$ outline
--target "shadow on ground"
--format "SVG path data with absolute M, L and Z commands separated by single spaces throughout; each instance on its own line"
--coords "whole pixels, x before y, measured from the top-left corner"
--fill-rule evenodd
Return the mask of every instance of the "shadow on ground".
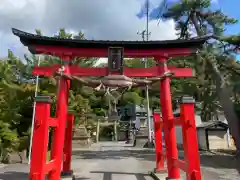
M 28 179 L 29 174 L 27 173 L 21 172 L 7 171 L 8 172 L 0 173 L 0 180 L 24 180 Z
M 235 157 L 237 156 L 229 155 L 211 154 L 204 154 L 204 153 L 200 155 L 201 160 L 201 164 L 206 167 L 218 168 L 225 169 L 236 169 L 239 173 L 240 175 L 240 158 Z
M 78 151 L 73 151 L 73 155 L 76 156 L 76 159 L 119 159 L 131 157 L 134 157 L 140 160 L 155 161 L 155 152 L 152 150 L 113 150 L 95 151 L 88 151 L 80 150 Z
M 73 180 L 90 180 L 90 178 L 80 178 L 78 177 Z
M 133 175 L 135 176 L 137 180 L 146 180 L 146 179 L 145 177 L 149 175 L 147 174 L 138 173 L 134 173 L 118 172 L 113 172 L 97 171 L 92 171 L 89 173 L 94 173 L 103 174 L 103 180 L 112 180 L 112 176 L 113 174 L 122 175 Z
M 92 171 L 89 173 L 94 173 L 103 174 L 103 180 L 112 180 L 112 176 L 113 174 L 128 175 L 133 175 L 135 176 L 137 180 L 146 180 L 146 178 L 144 177 L 148 176 L 148 174 L 136 173 L 128 173 L 116 172 L 112 172 L 96 171 Z M 24 180 L 28 179 L 28 173 L 21 172 L 17 172 L 7 171 L 9 172 L 0 173 L 0 180 Z M 81 178 L 75 178 L 75 180 L 87 180 L 90 178 L 83 178 L 79 177 Z
M 95 151 L 75 151 L 74 150 L 73 155 L 75 155 L 76 159 L 119 159 L 133 157 L 139 159 L 137 160 L 155 161 L 155 151 L 150 149 L 144 150 L 115 150 Z M 240 172 L 239 167 L 240 169 L 240 160 L 234 156 L 230 155 L 224 155 L 201 152 L 200 154 L 201 164 L 202 166 L 207 167 L 215 168 L 219 168 L 224 169 L 222 168 L 231 169 L 236 169 Z M 183 158 L 183 154 L 184 153 L 180 153 L 182 156 L 178 157 L 181 159 Z

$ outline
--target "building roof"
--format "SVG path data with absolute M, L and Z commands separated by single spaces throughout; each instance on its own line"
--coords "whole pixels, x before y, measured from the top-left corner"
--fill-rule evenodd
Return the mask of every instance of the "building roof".
M 210 38 L 208 37 L 196 38 L 188 40 L 176 40 L 154 41 L 116 41 L 94 40 L 88 40 L 70 39 L 66 39 L 54 37 L 50 37 L 37 35 L 29 33 L 13 28 L 12 30 L 13 34 L 19 37 L 21 41 L 24 45 L 29 47 L 33 45 L 56 46 L 62 47 L 77 48 L 87 48 L 96 49 L 112 47 L 122 47 L 126 49 L 143 49 L 148 50 L 153 49 L 180 48 L 201 48 L 201 46 Z M 29 50 L 33 53 L 35 53 L 33 49 L 29 48 Z
M 197 128 L 211 129 L 220 128 L 224 129 L 228 129 L 228 124 L 225 123 L 221 121 L 212 121 L 210 122 L 205 122 L 197 126 Z

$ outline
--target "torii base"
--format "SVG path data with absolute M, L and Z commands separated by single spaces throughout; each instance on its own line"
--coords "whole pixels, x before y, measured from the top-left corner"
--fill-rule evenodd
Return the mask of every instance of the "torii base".
M 75 180 L 75 177 L 73 171 L 68 171 L 70 172 L 62 172 L 61 175 L 61 180 Z
M 67 172 L 63 172 L 61 173 L 61 177 L 69 176 L 73 176 L 73 171 L 71 170 Z

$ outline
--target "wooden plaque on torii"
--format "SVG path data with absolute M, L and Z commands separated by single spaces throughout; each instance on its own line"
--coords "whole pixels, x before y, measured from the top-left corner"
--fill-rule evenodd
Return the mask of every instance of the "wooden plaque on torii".
M 116 73 L 123 74 L 123 68 L 124 52 L 124 48 L 120 47 L 109 47 L 108 50 L 108 68 L 110 73 L 112 72 Z

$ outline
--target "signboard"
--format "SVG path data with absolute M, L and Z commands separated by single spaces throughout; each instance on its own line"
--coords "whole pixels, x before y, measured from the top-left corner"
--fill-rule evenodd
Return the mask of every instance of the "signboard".
M 109 47 L 108 50 L 108 67 L 110 72 L 120 72 L 118 73 L 123 74 L 123 68 L 124 52 L 124 48 L 120 47 Z

